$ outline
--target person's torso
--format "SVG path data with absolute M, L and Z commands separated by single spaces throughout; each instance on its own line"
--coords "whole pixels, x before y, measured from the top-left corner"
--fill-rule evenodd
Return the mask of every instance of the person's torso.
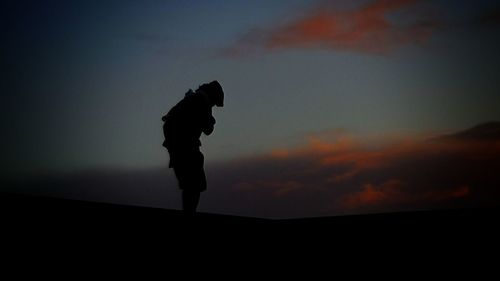
M 192 94 L 185 97 L 170 110 L 166 116 L 164 126 L 165 141 L 164 144 L 167 148 L 196 147 L 201 146 L 200 138 L 202 131 L 202 125 L 205 118 L 211 118 L 211 108 L 205 98 L 200 94 Z

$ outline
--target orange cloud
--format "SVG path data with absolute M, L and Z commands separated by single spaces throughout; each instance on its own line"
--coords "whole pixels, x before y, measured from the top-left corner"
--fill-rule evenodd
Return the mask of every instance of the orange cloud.
M 311 10 L 305 15 L 292 21 L 285 25 L 265 30 L 253 30 L 245 35 L 228 53 L 233 54 L 247 54 L 252 50 L 275 50 L 293 48 L 317 48 L 353 51 L 376 54 L 384 54 L 403 46 L 422 43 L 428 40 L 437 26 L 436 21 L 428 19 L 428 15 L 421 14 L 414 14 L 412 23 L 406 24 L 399 24 L 388 19 L 388 16 L 395 12 L 412 8 L 421 1 L 415 0 L 376 0 L 352 10 L 339 10 L 332 8 L 326 1 L 319 8 Z
M 278 181 L 266 183 L 269 186 L 275 189 L 274 195 L 278 197 L 284 196 L 291 192 L 298 190 L 304 187 L 303 184 L 297 181 L 291 180 L 290 180 L 282 182 Z
M 470 189 L 469 186 L 465 185 L 463 186 L 461 186 L 451 192 L 451 197 L 462 197 L 466 196 L 470 193 Z
M 341 199 L 341 205 L 347 209 L 356 209 L 364 207 L 382 206 L 392 204 L 414 204 L 420 202 L 436 202 L 456 199 L 465 197 L 470 194 L 470 187 L 467 185 L 460 186 L 456 188 L 448 188 L 441 190 L 433 190 L 421 193 L 416 193 L 410 189 L 405 189 L 405 183 L 399 180 L 393 180 L 389 180 L 379 185 L 369 184 L 365 184 L 361 190 L 350 194 L 348 194 Z
M 403 200 L 405 196 L 401 191 L 401 187 L 404 183 L 399 180 L 393 179 L 394 180 L 389 180 L 383 183 L 379 186 L 376 186 L 372 184 L 365 184 L 361 190 L 345 196 L 342 200 L 342 205 L 347 208 L 357 208 L 362 206 L 378 204 L 384 203 L 388 201 Z
M 293 148 L 282 148 L 274 150 L 268 154 L 241 168 L 245 170 L 256 169 L 251 173 L 256 180 L 250 182 L 253 188 L 247 194 L 255 192 L 267 195 L 288 205 L 301 204 L 305 202 L 318 202 L 315 206 L 307 205 L 307 208 L 314 208 L 336 212 L 358 213 L 458 206 L 480 202 L 496 202 L 500 199 L 497 187 L 500 183 L 500 177 L 496 171 L 500 168 L 500 139 L 496 137 L 482 137 L 484 133 L 491 134 L 491 130 L 475 130 L 472 139 L 469 134 L 440 137 L 428 137 L 421 140 L 421 136 L 415 138 L 376 140 L 376 146 L 371 142 L 366 143 L 346 133 L 322 134 L 308 136 L 304 145 Z
M 350 151 L 358 148 L 359 144 L 355 138 L 345 133 L 334 132 L 331 136 L 327 136 L 327 138 L 323 138 L 322 136 L 318 135 L 311 135 L 307 137 L 307 145 L 300 147 L 291 149 L 283 148 L 275 149 L 271 151 L 270 156 L 274 158 L 280 159 L 294 157 L 309 155 L 328 155 L 336 153 Z
M 433 200 L 438 201 L 450 199 L 466 197 L 470 194 L 470 188 L 468 185 L 464 185 L 456 188 L 441 190 L 425 192 L 422 196 L 425 200 Z

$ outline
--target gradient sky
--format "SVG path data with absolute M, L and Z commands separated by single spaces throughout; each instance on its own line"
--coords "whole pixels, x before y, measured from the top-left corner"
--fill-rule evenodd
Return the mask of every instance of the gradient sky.
M 500 4 L 494 0 L 462 1 L 384 0 L 362 1 L 242 1 L 5 1 L 1 4 L 2 40 L 1 127 L 2 177 L 24 178 L 39 173 L 57 173 L 110 168 L 146 169 L 167 165 L 168 157 L 162 145 L 161 118 L 189 89 L 215 79 L 220 81 L 226 93 L 225 107 L 213 109 L 217 121 L 215 134 L 201 141 L 208 164 L 279 153 L 291 148 L 299 149 L 311 143 L 311 136 L 348 134 L 364 144 L 380 138 L 426 136 L 461 130 L 486 121 L 500 120 Z

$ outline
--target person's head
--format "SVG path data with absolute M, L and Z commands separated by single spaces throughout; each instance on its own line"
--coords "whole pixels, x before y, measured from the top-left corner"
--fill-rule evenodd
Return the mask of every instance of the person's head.
M 224 93 L 222 87 L 219 83 L 219 82 L 215 80 L 209 83 L 203 84 L 198 88 L 200 89 L 206 93 L 212 103 L 218 107 L 223 107 L 224 103 Z

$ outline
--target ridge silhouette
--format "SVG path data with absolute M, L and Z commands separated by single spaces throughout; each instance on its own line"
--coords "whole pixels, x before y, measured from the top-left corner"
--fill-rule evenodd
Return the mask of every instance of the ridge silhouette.
M 500 232 L 496 225 L 500 214 L 500 208 L 481 208 L 451 209 L 338 216 L 289 219 L 268 219 L 204 213 L 198 213 L 192 217 L 186 217 L 182 211 L 155 208 L 91 202 L 11 193 L 0 193 L 0 209 L 3 216 L 2 224 L 5 233 L 12 232 L 30 236 L 43 230 L 47 234 L 54 234 L 61 231 L 76 230 L 75 235 L 108 231 L 122 235 L 148 235 L 153 234 L 159 237 L 180 237 L 194 228 L 205 227 L 213 230 L 209 233 L 227 235 L 227 231 L 243 235 L 255 232 L 267 235 L 277 234 L 298 235 L 296 231 L 308 233 L 316 238 L 327 239 L 342 237 L 346 239 L 371 238 L 387 239 L 399 235 L 415 236 L 419 239 L 448 239 L 452 238 L 468 240 L 475 235 L 479 236 L 483 239 L 490 237 L 495 239 Z

